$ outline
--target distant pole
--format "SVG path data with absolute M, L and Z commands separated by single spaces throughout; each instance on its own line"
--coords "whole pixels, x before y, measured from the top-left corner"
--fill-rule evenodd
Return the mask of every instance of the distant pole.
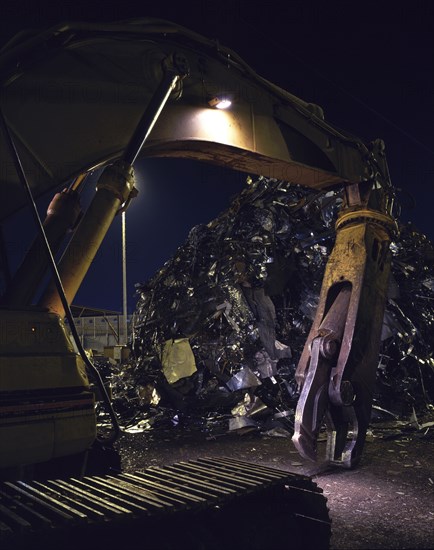
M 122 268 L 123 290 L 123 310 L 122 329 L 123 337 L 121 343 L 126 344 L 128 343 L 127 324 L 127 283 L 126 260 L 126 213 L 124 210 L 122 213 Z

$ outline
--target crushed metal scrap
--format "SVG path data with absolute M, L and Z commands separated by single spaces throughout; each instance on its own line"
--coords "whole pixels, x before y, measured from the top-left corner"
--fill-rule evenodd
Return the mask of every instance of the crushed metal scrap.
M 298 397 L 294 374 L 317 304 L 325 264 L 334 242 L 334 224 L 341 201 L 341 190 L 316 192 L 280 181 L 260 177 L 238 195 L 227 210 L 208 224 L 194 227 L 174 256 L 146 283 L 137 285 L 138 300 L 133 322 L 130 362 L 119 369 L 105 365 L 102 370 L 113 387 L 115 408 L 132 432 L 181 425 L 206 431 L 212 436 L 229 431 L 240 433 L 256 430 L 272 435 L 291 437 L 295 405 Z M 421 417 L 434 408 L 434 248 L 426 237 L 407 225 L 401 228 L 400 237 L 392 244 L 393 272 L 383 330 L 373 420 L 409 419 L 417 413 Z

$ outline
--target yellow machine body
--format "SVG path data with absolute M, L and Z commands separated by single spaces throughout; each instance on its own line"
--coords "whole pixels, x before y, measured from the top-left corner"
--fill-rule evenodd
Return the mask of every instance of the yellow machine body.
M 94 395 L 89 389 L 89 384 L 82 359 L 74 350 L 67 335 L 65 325 L 58 315 L 30 308 L 26 310 L 0 310 L 0 338 L 1 342 L 0 369 L 1 394 L 0 415 L 0 438 L 1 442 L 0 468 L 23 466 L 83 452 L 94 442 L 96 435 L 96 424 L 94 406 Z

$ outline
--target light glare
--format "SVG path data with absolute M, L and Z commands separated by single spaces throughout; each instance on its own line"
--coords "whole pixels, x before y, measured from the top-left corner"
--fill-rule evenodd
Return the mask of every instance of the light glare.
M 230 107 L 232 103 L 230 99 L 223 97 L 212 97 L 214 98 L 209 99 L 208 103 L 210 107 L 216 108 L 219 109 L 226 109 Z
M 216 108 L 219 109 L 226 109 L 230 107 L 232 103 L 229 99 L 222 99 L 216 104 Z

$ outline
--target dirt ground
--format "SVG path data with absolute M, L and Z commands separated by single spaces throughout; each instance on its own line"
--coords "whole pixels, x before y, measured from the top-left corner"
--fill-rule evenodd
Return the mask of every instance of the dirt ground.
M 357 469 L 324 468 L 302 461 L 288 438 L 266 436 L 253 433 L 242 435 L 227 435 L 211 439 L 175 429 L 157 438 L 149 433 L 123 434 L 118 444 L 124 470 L 131 471 L 153 465 L 167 465 L 176 461 L 193 459 L 203 456 L 229 456 L 292 472 L 311 476 L 327 497 L 332 526 L 330 549 L 434 549 L 434 440 L 419 433 L 404 434 L 390 430 L 369 433 L 361 463 Z

